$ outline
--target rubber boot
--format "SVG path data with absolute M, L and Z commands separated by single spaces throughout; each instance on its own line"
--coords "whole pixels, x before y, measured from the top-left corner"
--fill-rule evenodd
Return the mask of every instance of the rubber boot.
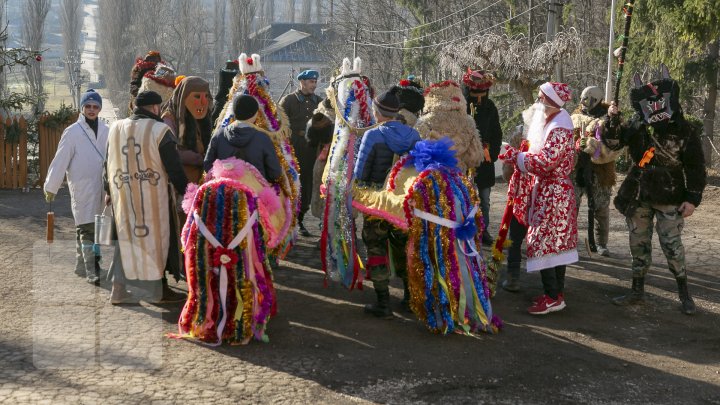
M 365 313 L 371 314 L 379 318 L 388 319 L 392 319 L 393 315 L 391 310 L 389 306 L 389 300 L 390 296 L 389 291 L 376 291 L 377 298 L 377 302 L 373 304 L 369 304 L 364 307 Z
M 696 307 L 694 302 L 688 291 L 687 280 L 686 276 L 683 278 L 678 278 L 676 279 L 678 286 L 679 299 L 680 299 L 682 307 L 682 312 L 687 315 L 692 315 L 696 313 Z
M 96 261 L 96 255 L 92 245 L 82 245 L 82 253 L 84 265 L 86 280 L 88 283 L 98 285 L 99 283 L 99 276 L 97 273 L 95 265 Z
M 644 277 L 634 277 L 632 283 L 632 288 L 630 294 L 614 298 L 613 301 L 614 304 L 620 306 L 625 306 L 638 304 L 644 302 Z

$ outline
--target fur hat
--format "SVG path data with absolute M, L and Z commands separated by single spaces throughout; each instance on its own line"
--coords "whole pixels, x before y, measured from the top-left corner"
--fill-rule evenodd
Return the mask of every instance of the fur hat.
M 440 139 L 446 137 L 450 138 L 454 144 L 452 149 L 457 151 L 458 167 L 464 171 L 470 168 L 478 167 L 483 160 L 483 149 L 480 137 L 474 120 L 467 112 L 467 102 L 458 83 L 450 80 L 434 84 L 425 89 L 425 105 L 423 113 L 418 120 L 415 126 L 423 139 Z
M 164 64 L 158 63 L 154 71 L 147 72 L 142 79 L 142 83 L 139 89 L 139 92 L 150 90 L 157 92 L 162 98 L 164 103 L 170 98 L 175 87 L 175 70 Z
M 264 71 L 260 62 L 260 55 L 256 54 L 252 54 L 249 58 L 246 53 L 241 53 L 238 59 L 240 72 L 244 75 Z
M 349 58 L 344 58 L 340 74 L 340 78 L 344 78 L 356 76 L 360 76 L 362 69 L 362 62 L 361 58 L 357 57 L 354 60 L 352 66 Z
M 425 99 L 423 95 L 423 86 L 419 81 L 415 80 L 415 76 L 409 76 L 408 78 L 400 81 L 398 85 L 392 87 L 390 91 L 397 95 L 400 101 L 400 107 L 405 109 L 414 114 L 418 114 L 423 108 L 425 104 Z
M 490 73 L 483 70 L 473 70 L 468 67 L 467 72 L 463 75 L 462 80 L 463 84 L 471 91 L 485 91 L 492 87 L 495 82 L 495 77 Z
M 555 82 L 546 82 L 540 86 L 540 91 L 546 96 L 560 109 L 565 103 L 571 99 L 571 92 L 567 84 L 563 83 Z
M 442 82 L 436 83 L 425 89 L 424 94 L 425 103 L 424 107 L 426 112 L 435 111 L 462 111 L 466 114 L 466 101 L 462 93 L 460 86 L 455 82 L 451 80 L 447 80 Z

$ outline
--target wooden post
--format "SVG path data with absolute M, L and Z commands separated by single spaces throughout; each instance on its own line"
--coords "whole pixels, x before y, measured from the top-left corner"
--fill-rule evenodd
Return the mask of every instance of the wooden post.
M 27 158 L 28 136 L 28 129 L 27 122 L 24 117 L 20 117 L 20 129 L 21 133 L 19 141 L 19 164 L 20 170 L 19 183 L 19 187 L 23 188 L 28 186 L 28 162 Z

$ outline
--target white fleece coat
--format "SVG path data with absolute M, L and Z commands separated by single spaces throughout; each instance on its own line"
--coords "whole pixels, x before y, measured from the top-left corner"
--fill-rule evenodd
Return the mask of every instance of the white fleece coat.
M 103 121 L 99 119 L 97 138 L 93 131 L 86 122 L 84 116 L 80 114 L 77 122 L 68 127 L 63 133 L 54 158 L 50 165 L 44 185 L 44 191 L 56 194 L 62 183 L 63 178 L 66 174 L 71 198 L 71 206 L 76 225 L 94 223 L 94 216 L 101 213 L 104 205 L 104 194 L 102 177 L 107 145 L 109 128 Z

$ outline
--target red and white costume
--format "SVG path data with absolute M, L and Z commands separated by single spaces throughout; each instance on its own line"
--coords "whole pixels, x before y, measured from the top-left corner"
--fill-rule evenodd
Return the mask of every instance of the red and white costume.
M 570 177 L 574 163 L 573 124 L 567 111 L 561 110 L 547 118 L 540 139 L 530 140 L 529 152 L 516 152 L 516 168 L 508 194 L 514 197 L 513 213 L 520 222 L 529 226 L 527 237 L 527 271 L 532 272 L 573 263 L 578 261 L 577 244 L 577 217 L 574 188 Z M 569 99 L 569 91 L 566 85 L 557 83 L 546 83 L 539 89 L 560 107 Z

